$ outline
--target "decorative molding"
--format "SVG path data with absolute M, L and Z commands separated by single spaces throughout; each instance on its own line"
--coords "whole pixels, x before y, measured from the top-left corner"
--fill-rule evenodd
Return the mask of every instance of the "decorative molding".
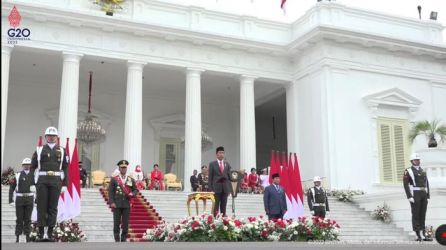
M 150 125 L 154 128 L 155 136 L 155 140 L 159 141 L 161 137 L 166 137 L 179 138 L 184 137 L 185 129 L 185 114 L 174 114 L 172 115 L 165 116 L 158 118 L 152 119 L 149 121 Z M 205 132 L 207 131 L 208 125 L 202 122 L 202 131 Z
M 390 89 L 373 94 L 363 97 L 369 107 L 373 107 L 381 105 L 391 106 L 398 107 L 403 107 L 408 108 L 411 113 L 416 112 L 418 108 L 422 103 L 422 101 L 411 95 L 397 88 Z

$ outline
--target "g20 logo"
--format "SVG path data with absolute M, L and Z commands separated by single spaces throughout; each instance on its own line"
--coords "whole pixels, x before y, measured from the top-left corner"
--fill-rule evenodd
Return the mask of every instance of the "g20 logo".
M 19 29 L 21 28 L 10 28 L 7 33 L 10 38 L 28 38 L 31 34 L 30 30 L 27 28 Z

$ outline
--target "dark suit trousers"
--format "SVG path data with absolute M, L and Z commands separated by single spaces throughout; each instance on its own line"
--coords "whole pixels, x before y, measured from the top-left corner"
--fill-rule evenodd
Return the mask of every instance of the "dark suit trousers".
M 114 234 L 114 238 L 116 242 L 125 242 L 127 237 L 129 220 L 130 208 L 114 208 L 113 214 L 114 226 L 113 230 Z M 122 222 L 122 232 L 120 235 L 120 225 Z
M 23 232 L 25 235 L 29 235 L 31 231 L 31 219 L 33 208 L 33 198 L 31 197 L 21 198 L 23 197 L 17 197 L 16 200 L 16 218 L 17 216 L 16 224 L 15 235 L 21 235 Z M 24 200 L 22 202 L 18 201 L 20 199 Z M 22 203 L 20 204 L 17 203 Z
M 221 214 L 226 215 L 226 211 L 227 201 L 229 193 L 219 192 L 220 193 L 215 193 L 215 199 L 214 216 L 218 215 L 219 209 Z
M 55 227 L 56 223 L 58 211 L 58 205 L 59 197 L 61 190 L 61 186 L 59 182 L 50 183 L 47 182 L 43 183 L 39 183 L 36 185 L 37 197 L 37 214 L 38 226 L 41 227 L 47 226 L 50 227 Z
M 411 207 L 412 217 L 412 223 L 413 231 L 420 231 L 425 230 L 425 220 L 428 201 L 427 199 L 427 195 L 425 191 L 414 191 L 414 203 L 410 203 Z
M 326 212 L 325 207 L 314 207 L 314 216 L 325 218 Z

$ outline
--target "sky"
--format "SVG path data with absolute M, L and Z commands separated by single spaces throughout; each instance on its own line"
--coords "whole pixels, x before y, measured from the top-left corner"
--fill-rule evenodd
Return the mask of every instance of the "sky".
M 309 9 L 316 4 L 317 0 L 287 0 L 286 7 L 286 14 L 284 14 L 280 7 L 281 0 L 163 0 L 165 1 L 188 5 L 201 6 L 208 9 L 244 15 L 255 16 L 259 18 L 289 23 L 293 22 L 304 14 Z M 393 15 L 418 19 L 418 12 L 417 7 L 419 4 L 422 8 L 422 20 L 429 20 L 431 10 L 438 13 L 437 22 L 442 23 L 444 27 L 446 24 L 446 0 L 336 0 L 336 2 L 348 6 L 385 13 Z M 443 30 L 443 41 L 446 42 L 446 30 Z

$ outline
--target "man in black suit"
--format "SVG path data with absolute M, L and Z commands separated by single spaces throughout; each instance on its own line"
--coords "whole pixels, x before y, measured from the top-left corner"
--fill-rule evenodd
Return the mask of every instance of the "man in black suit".
M 128 231 L 129 216 L 131 207 L 132 198 L 136 196 L 137 192 L 136 185 L 134 179 L 127 175 L 127 167 L 129 164 L 127 160 L 122 160 L 118 162 L 119 170 L 120 174 L 112 178 L 111 179 L 108 192 L 109 196 L 110 207 L 113 209 L 113 213 L 114 229 L 113 227 L 114 238 L 116 242 L 126 242 Z M 120 228 L 122 228 L 122 231 L 120 235 Z
M 193 174 L 190 178 L 191 187 L 193 192 L 196 192 L 198 188 L 199 184 L 199 182 L 197 176 L 197 170 L 193 170 Z
M 285 190 L 280 185 L 280 175 L 276 173 L 272 175 L 273 182 L 274 183 L 265 188 L 264 195 L 263 200 L 264 198 L 264 203 L 265 211 L 268 216 L 269 220 L 283 219 L 284 214 L 287 212 L 287 206 L 285 194 Z
M 88 175 L 86 170 L 83 166 L 82 161 L 79 161 L 78 166 L 79 164 L 80 178 L 81 182 L 82 180 L 82 188 L 85 188 L 86 186 L 87 179 Z
M 226 216 L 226 212 L 227 198 L 230 192 L 231 192 L 230 179 L 231 166 L 228 162 L 224 160 L 225 154 L 224 149 L 225 148 L 221 146 L 216 149 L 217 160 L 209 163 L 209 191 L 214 192 L 215 199 L 214 216 L 216 216 L 219 212 L 225 216 Z

